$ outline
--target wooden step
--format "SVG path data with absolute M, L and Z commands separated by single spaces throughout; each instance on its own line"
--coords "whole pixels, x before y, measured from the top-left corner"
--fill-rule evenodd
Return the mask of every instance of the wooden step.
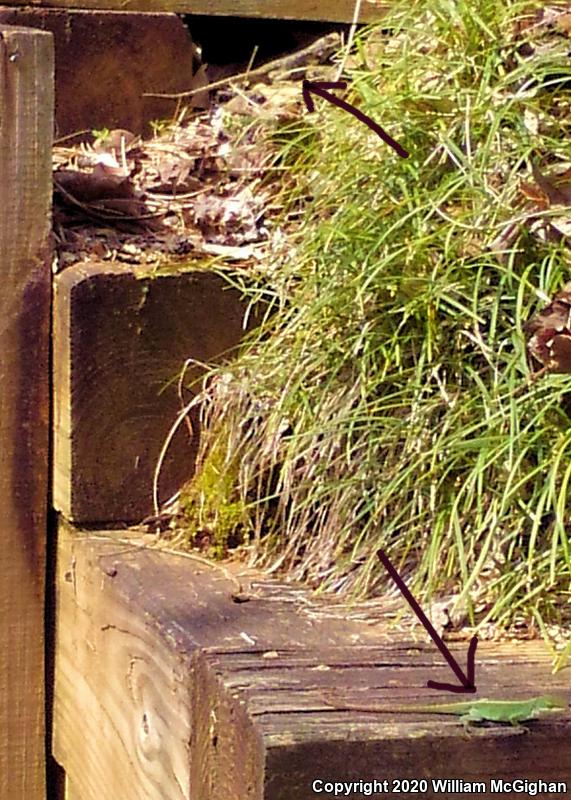
M 126 12 L 168 12 L 220 16 L 250 17 L 348 22 L 352 21 L 356 0 L 91 0 L 83 3 L 78 0 L 36 0 L 35 6 L 63 8 L 85 8 L 111 11 L 116 10 Z M 369 22 L 380 19 L 390 5 L 389 0 L 362 0 L 360 22 Z M 20 0 L 4 0 L 5 5 L 23 5 Z
M 315 600 L 298 587 L 264 579 L 233 565 L 222 566 L 141 546 L 137 538 L 114 537 L 113 531 L 84 532 L 62 523 L 59 530 L 54 750 L 79 800 L 289 800 L 331 796 L 324 783 L 353 782 L 352 798 L 367 798 L 367 781 L 386 780 L 391 791 L 379 796 L 397 794 L 397 782 L 427 780 L 426 791 L 400 790 L 399 797 L 441 798 L 455 793 L 435 789 L 431 780 L 457 780 L 467 786 L 474 782 L 486 782 L 486 797 L 522 797 L 518 792 L 490 792 L 491 780 L 565 781 L 571 786 L 571 714 L 534 721 L 526 735 L 510 726 L 481 727 L 467 732 L 455 717 L 369 714 L 335 710 L 324 701 L 323 692 L 334 690 L 340 699 L 359 689 L 366 699 L 413 703 L 435 701 L 426 687 L 426 679 L 449 681 L 448 667 L 421 631 L 416 639 L 390 629 L 382 620 L 383 607 L 331 607 L 331 599 Z M 553 691 L 571 696 L 566 672 L 551 677 L 549 655 L 541 642 L 480 644 L 477 675 L 479 696 L 497 697 L 526 696 Z M 462 663 L 467 647 L 462 643 L 453 650 Z M 482 796 L 465 788 L 465 797 Z M 556 796 L 542 791 L 536 797 Z
M 53 34 L 55 54 L 56 139 L 81 131 L 83 140 L 93 130 L 121 128 L 137 134 L 150 134 L 152 121 L 170 119 L 176 111 L 173 101 L 145 95 L 149 93 L 172 93 L 183 92 L 193 87 L 193 45 L 185 24 L 174 13 L 148 14 L 126 13 L 120 2 L 116 11 L 89 11 L 57 9 L 48 7 L 12 7 L 8 4 L 0 5 L 0 24 L 17 25 L 44 30 Z
M 84 524 L 139 521 L 153 512 L 152 492 L 154 471 L 167 436 L 181 409 L 177 380 L 187 358 L 205 364 L 229 355 L 243 337 L 245 305 L 238 291 L 229 287 L 220 275 L 190 268 L 161 274 L 123 264 L 86 262 L 69 267 L 55 277 L 53 316 L 54 442 L 53 503 L 69 519 Z M 193 473 L 199 433 L 197 408 L 189 414 L 190 427 L 182 424 L 170 445 L 159 482 L 159 498 L 166 501 Z M 186 372 L 186 384 L 198 389 L 202 369 L 194 365 Z M 186 390 L 183 398 L 188 401 L 193 394 Z

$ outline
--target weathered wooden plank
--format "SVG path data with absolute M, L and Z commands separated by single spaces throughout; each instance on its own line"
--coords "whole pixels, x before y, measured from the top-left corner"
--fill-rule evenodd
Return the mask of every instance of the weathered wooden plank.
M 426 689 L 426 679 L 447 680 L 447 668 L 430 642 L 400 639 L 387 627 L 327 615 L 327 600 L 309 602 L 307 595 L 281 600 L 259 583 L 253 594 L 238 565 L 208 567 L 199 560 L 142 548 L 106 533 L 75 532 L 67 526 L 60 529 L 58 565 L 58 642 L 56 654 L 55 750 L 82 800 L 157 800 L 161 798 L 195 800 L 289 800 L 314 796 L 313 780 L 350 781 L 399 778 L 480 781 L 521 779 L 571 782 L 570 716 L 536 721 L 529 736 L 511 728 L 487 727 L 467 734 L 455 718 L 406 715 L 370 715 L 335 710 L 324 702 L 322 692 L 335 688 L 341 698 L 358 689 L 374 702 L 425 702 L 441 696 Z M 513 696 L 555 691 L 571 695 L 566 675 L 549 676 L 549 656 L 541 643 L 481 644 L 478 655 L 479 696 Z M 431 787 L 420 796 L 431 798 L 447 796 Z M 487 792 L 486 796 L 520 797 L 516 792 Z M 252 599 L 239 603 L 232 599 L 238 591 Z M 465 645 L 453 649 L 462 661 Z M 354 791 L 350 797 L 365 798 L 366 792 Z M 402 797 L 419 797 L 404 790 Z
M 64 791 L 64 794 L 61 795 L 61 800 L 81 800 L 81 795 L 77 792 L 75 787 L 71 783 L 70 781 L 66 779 Z M 59 798 L 56 799 L 59 800 Z
M 153 474 L 165 439 L 181 408 L 176 381 L 187 357 L 205 363 L 220 357 L 237 345 L 242 336 L 245 307 L 238 291 L 230 289 L 221 277 L 211 273 L 195 271 L 156 275 L 123 265 L 86 263 L 67 268 L 56 277 L 54 303 L 54 505 L 69 519 L 82 523 L 138 521 L 152 513 Z M 184 424 L 180 427 L 169 448 L 159 483 L 161 500 L 167 500 L 193 472 L 198 438 L 198 411 L 191 412 L 192 438 Z M 186 375 L 197 378 L 201 370 L 191 368 Z
M 193 63 L 193 45 L 185 24 L 175 14 L 143 14 L 115 12 L 79 11 L 49 8 L 25 8 L 0 6 L 0 24 L 34 27 L 54 34 L 55 60 L 56 136 L 61 137 L 80 131 L 122 128 L 137 134 L 149 133 L 152 120 L 171 119 L 174 109 L 172 101 L 146 95 L 150 93 L 175 93 L 192 89 Z
M 355 0 L 44 0 L 33 5 L 66 8 L 71 8 L 149 12 L 170 12 L 191 14 L 289 19 L 348 22 L 353 18 Z M 360 18 L 361 22 L 370 22 L 381 18 L 390 4 L 390 0 L 363 0 Z M 19 5 L 21 0 L 4 0 L 4 5 Z
M 53 124 L 53 53 L 51 35 L 26 29 L 0 27 L 0 528 L 0 797 L 4 800 L 39 800 L 44 797 L 44 588 L 48 470 L 48 378 L 50 271 L 49 237 L 51 194 L 51 151 Z
M 172 630 L 173 646 L 162 639 L 163 630 L 149 618 L 131 611 L 114 589 L 121 580 L 122 567 L 115 567 L 115 555 L 122 553 L 137 559 L 137 551 L 111 542 L 100 551 L 96 541 L 86 536 L 84 543 L 60 535 L 57 574 L 57 641 L 55 667 L 54 755 L 65 769 L 73 800 L 190 800 L 189 771 L 191 726 L 189 696 L 191 641 L 188 652 L 176 646 L 177 631 Z M 163 593 L 168 587 L 147 585 L 145 591 Z
M 263 761 L 263 771 L 256 773 L 257 797 L 274 800 L 311 796 L 313 780 L 349 782 L 388 780 L 389 786 L 402 779 L 429 781 L 421 796 L 435 799 L 443 795 L 432 786 L 431 780 L 486 781 L 488 796 L 518 797 L 517 793 L 498 794 L 489 790 L 492 779 L 510 781 L 525 776 L 528 780 L 563 781 L 571 785 L 571 749 L 566 741 L 571 725 L 571 720 L 553 720 L 534 723 L 533 735 L 521 736 L 522 731 L 497 727 L 473 731 L 468 735 L 456 718 L 346 712 L 329 708 L 320 698 L 321 690 L 334 688 L 341 698 L 360 690 L 362 702 L 399 703 L 440 702 L 443 696 L 426 691 L 427 668 L 411 658 L 408 663 L 339 669 L 335 654 L 326 654 L 311 667 L 293 668 L 285 657 L 278 669 L 262 663 L 259 653 L 249 653 L 251 667 L 241 672 L 238 688 L 232 655 L 208 652 L 198 661 L 204 684 L 203 695 L 221 723 L 209 732 L 209 740 L 199 734 L 202 745 L 200 762 L 212 788 L 203 797 L 231 796 L 230 787 L 240 781 L 242 765 Z M 546 655 L 530 667 L 525 647 L 518 652 L 526 664 L 518 663 L 510 674 L 503 661 L 504 651 L 512 661 L 514 647 L 483 645 L 479 655 L 479 696 L 529 696 L 544 690 L 548 666 Z M 366 791 L 351 791 L 351 797 L 366 798 Z M 242 716 L 248 724 L 232 725 L 232 719 Z M 559 679 L 558 689 L 568 689 L 567 681 Z M 414 792 L 403 791 L 403 797 L 415 797 Z M 391 644 L 378 649 L 390 653 Z
M 78 648 L 75 634 L 62 630 L 58 643 L 59 667 L 56 674 L 57 695 L 54 734 L 54 753 L 66 769 L 69 791 L 71 800 L 142 800 L 146 798 L 190 799 L 188 764 L 191 731 L 188 684 L 189 671 L 184 654 L 173 652 L 154 636 L 143 618 L 133 619 L 126 611 L 116 607 L 112 593 L 108 602 L 100 605 L 101 597 L 87 607 L 100 609 L 92 625 L 83 613 L 59 616 L 66 622 L 77 625 L 77 635 L 86 636 L 85 645 Z M 76 586 L 80 597 L 85 597 L 83 578 L 78 576 Z M 73 715 L 77 724 L 70 724 Z

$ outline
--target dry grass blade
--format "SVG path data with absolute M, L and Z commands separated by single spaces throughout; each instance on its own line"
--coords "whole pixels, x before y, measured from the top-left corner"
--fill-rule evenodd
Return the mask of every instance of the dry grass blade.
M 537 235 L 537 215 L 513 210 L 521 180 L 530 181 L 534 159 L 567 165 L 571 155 L 565 115 L 551 113 L 571 75 L 566 55 L 534 47 L 535 59 L 521 56 L 522 38 L 551 34 L 548 27 L 518 29 L 522 5 L 488 0 L 482 3 L 395 5 L 380 26 L 358 37 L 351 69 L 353 102 L 384 125 L 412 154 L 406 162 L 380 146 L 368 130 L 330 108 L 315 129 L 307 119 L 285 125 L 276 134 L 288 172 L 288 194 L 282 197 L 292 253 L 248 291 L 279 309 L 235 363 L 213 373 L 202 403 L 206 435 L 201 446 L 201 472 L 188 505 L 190 540 L 199 520 L 224 542 L 240 540 L 257 564 L 280 570 L 321 590 L 344 590 L 356 597 L 392 591 L 374 554 L 381 546 L 420 599 L 439 593 L 454 599 L 466 622 L 507 626 L 516 621 L 529 635 L 537 615 L 560 627 L 568 623 L 571 586 L 571 553 L 567 492 L 571 475 L 571 401 L 565 377 L 542 373 L 530 379 L 523 324 L 565 281 L 569 267 L 568 241 Z M 499 257 L 486 246 L 509 223 L 515 226 Z M 540 121 L 540 140 L 523 123 L 531 117 Z

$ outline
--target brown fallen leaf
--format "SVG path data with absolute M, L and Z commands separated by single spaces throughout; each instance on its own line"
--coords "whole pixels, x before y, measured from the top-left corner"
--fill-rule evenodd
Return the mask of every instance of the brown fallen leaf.
M 569 37 L 571 37 L 571 12 L 564 12 L 557 17 L 556 24 L 557 29 Z
M 160 225 L 160 219 L 165 215 L 150 212 L 143 197 L 137 192 L 130 179 L 95 170 L 90 173 L 68 170 L 57 170 L 54 174 L 54 187 L 59 206 L 75 214 L 101 221 L 120 223 L 133 223 L 148 228 L 155 228 Z
M 85 203 L 112 198 L 134 198 L 135 190 L 129 178 L 119 176 L 102 171 L 84 172 L 69 170 L 56 170 L 53 177 L 55 186 L 81 203 Z
M 537 166 L 534 162 L 532 165 L 532 171 L 535 182 L 543 192 L 551 204 L 555 204 L 568 206 L 571 205 L 571 182 L 568 181 L 571 176 L 571 170 L 566 170 L 563 174 L 547 176 L 542 174 Z
M 532 316 L 524 325 L 524 331 L 527 335 L 531 335 L 527 345 L 529 353 L 549 371 L 557 373 L 571 373 L 571 282 L 568 282 L 546 307 Z
M 543 190 L 535 183 L 528 182 L 521 180 L 519 186 L 520 192 L 526 200 L 531 201 L 539 210 L 546 210 L 549 206 L 549 199 Z

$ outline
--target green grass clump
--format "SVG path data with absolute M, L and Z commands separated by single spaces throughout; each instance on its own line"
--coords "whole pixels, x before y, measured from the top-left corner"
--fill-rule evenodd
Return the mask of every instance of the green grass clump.
M 532 160 L 545 166 L 571 161 L 564 87 L 571 79 L 566 52 L 547 47 L 527 59 L 521 46 L 534 31 L 513 32 L 523 7 L 512 2 L 398 2 L 381 26 L 364 31 L 358 43 L 346 98 L 377 121 L 411 153 L 405 161 L 350 115 L 317 100 L 317 112 L 275 132 L 284 173 L 284 222 L 298 220 L 289 238 L 290 252 L 251 294 L 270 304 L 275 312 L 236 362 L 209 375 L 203 460 L 216 451 L 217 469 L 230 478 L 218 482 L 214 516 L 239 503 L 239 531 L 257 562 L 327 590 L 348 589 L 355 597 L 388 590 L 389 582 L 375 554 L 381 546 L 418 595 L 452 594 L 476 621 L 507 624 L 522 616 L 560 622 L 569 603 L 571 561 L 567 499 L 571 470 L 570 378 L 552 375 L 530 385 L 522 324 L 569 276 L 568 243 L 537 237 L 526 222 L 529 214 L 520 201 L 520 179 L 529 181 Z M 499 236 L 512 222 L 517 235 L 510 241 Z

